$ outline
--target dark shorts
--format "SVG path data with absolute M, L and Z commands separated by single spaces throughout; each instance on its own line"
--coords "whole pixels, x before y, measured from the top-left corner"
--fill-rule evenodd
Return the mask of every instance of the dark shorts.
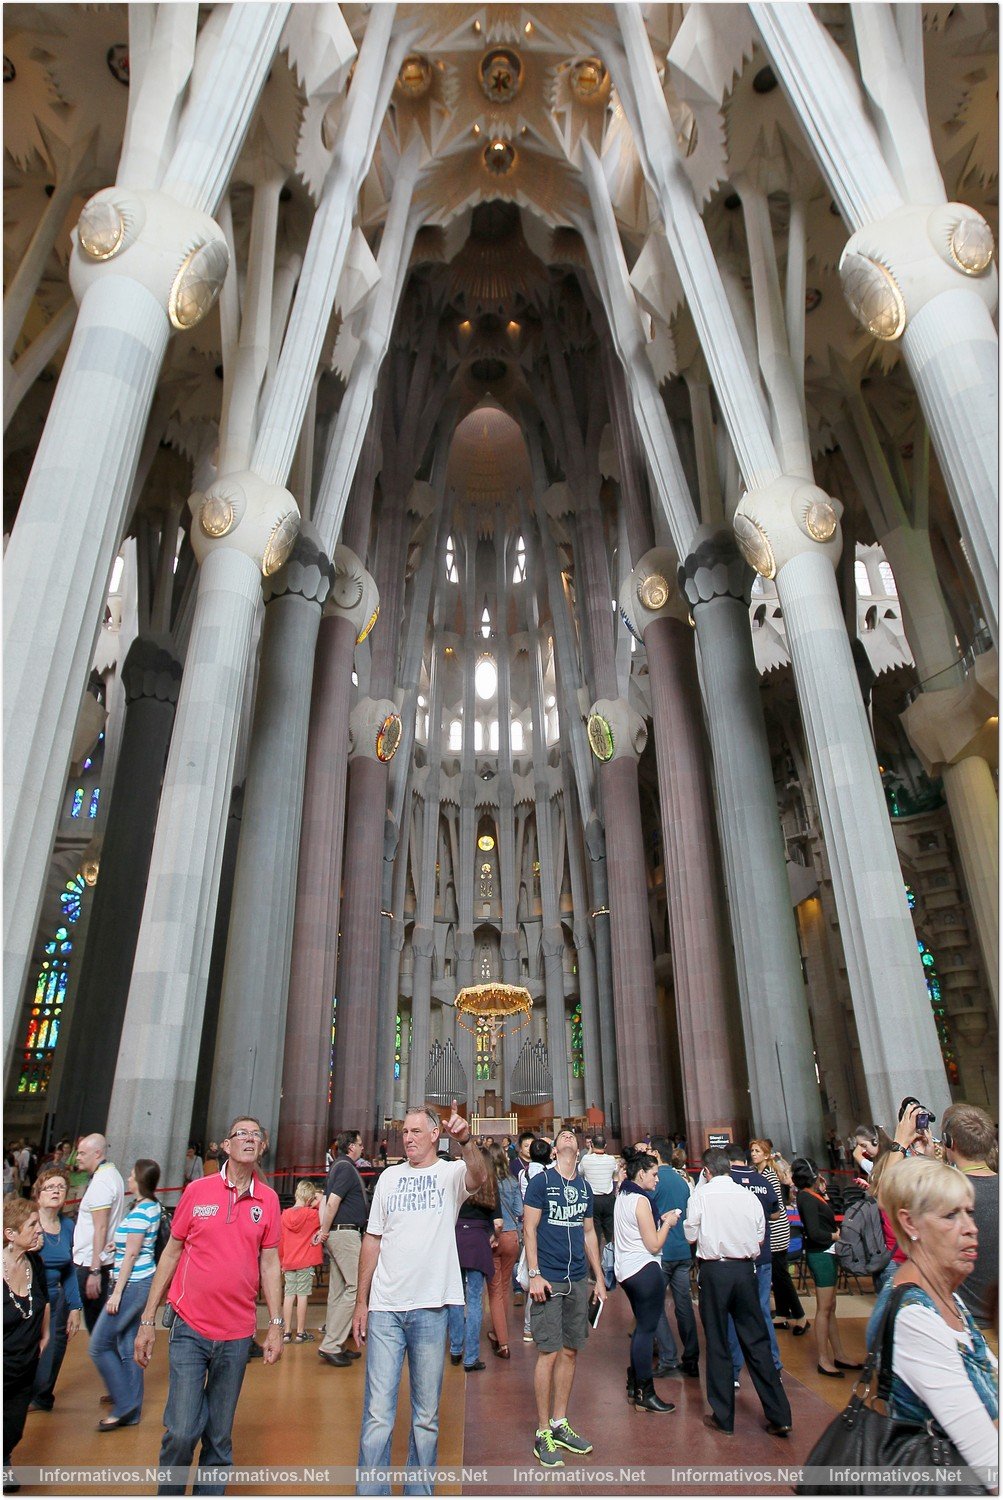
M 826 1252 L 814 1252 L 808 1251 L 807 1258 L 809 1267 L 817 1287 L 822 1288 L 834 1287 L 837 1283 L 839 1266 L 835 1256 Z
M 585 1346 L 589 1330 L 587 1311 L 589 1296 L 588 1282 L 584 1279 L 576 1282 L 551 1281 L 552 1296 L 543 1303 L 533 1302 L 531 1309 L 531 1330 L 534 1342 L 541 1353 L 557 1353 L 563 1348 L 577 1350 Z

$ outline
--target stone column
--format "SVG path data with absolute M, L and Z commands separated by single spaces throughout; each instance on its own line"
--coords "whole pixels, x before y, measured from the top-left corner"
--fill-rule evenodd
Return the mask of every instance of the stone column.
M 146 1154 L 162 1161 L 174 1160 L 190 1124 L 214 916 L 250 641 L 261 594 L 261 578 L 278 570 L 290 552 L 298 530 L 298 511 L 290 493 L 246 473 L 215 481 L 204 494 L 193 495 L 192 542 L 201 564 L 197 599 L 169 757 L 107 1128 L 123 1161 Z
M 637 782 L 637 761 L 648 739 L 642 719 L 622 700 L 599 699 L 589 714 L 589 740 L 600 767 L 600 781 L 607 838 L 614 994 L 621 1109 L 621 1136 L 632 1141 L 667 1124 L 668 1098 L 660 1066 L 656 996 L 647 894 L 646 869 Z
M 345 883 L 341 909 L 341 954 L 339 966 L 331 1121 L 353 1121 L 366 1136 L 375 1128 L 375 1052 L 379 970 L 380 899 L 387 798 L 387 766 L 400 740 L 401 725 L 394 704 L 389 700 L 362 699 L 350 714 L 349 775 L 344 847 L 345 866 L 352 874 Z
M 135 637 L 121 669 L 126 698 L 125 720 L 101 854 L 100 877 L 94 891 L 88 932 L 73 1004 L 56 1112 L 56 1130 L 75 1139 L 80 1133 L 104 1130 L 113 1085 L 115 1061 L 123 1023 L 156 826 L 161 781 L 172 730 L 182 671 L 170 637 L 145 634 Z
M 674 557 L 665 549 L 654 549 L 641 557 L 621 592 L 620 605 L 642 637 L 647 655 L 656 751 L 670 929 L 673 983 L 689 1143 L 704 1142 L 710 1130 L 726 1129 L 733 1140 L 742 1139 L 748 1115 L 743 1079 L 743 1061 L 735 1032 L 727 960 L 728 941 L 720 901 L 707 749 L 695 710 L 699 697 L 692 629 L 684 622 L 687 606 L 671 586 Z
M 824 1136 L 799 951 L 749 621 L 750 574 L 729 532 L 700 528 L 694 550 L 679 569 L 679 584 L 688 601 L 695 621 L 705 716 L 711 743 L 719 835 L 724 864 L 748 1070 L 751 1123 L 756 1132 L 808 1154 L 822 1151 Z
M 899 1100 L 909 1091 L 923 1097 L 939 1113 L 949 1093 L 895 848 L 833 574 L 833 554 L 838 555 L 838 523 L 831 503 L 816 486 L 785 478 L 740 500 L 734 525 L 746 557 L 755 556 L 762 571 L 776 578 L 830 862 L 871 1107 L 876 1119 L 894 1119 Z M 804 539 L 802 525 L 830 538 L 811 547 Z
M 321 1160 L 330 1136 L 326 1105 L 330 1075 L 332 1006 L 336 982 L 349 723 L 345 708 L 352 692 L 351 673 L 357 640 L 364 636 L 378 606 L 375 583 L 350 548 L 337 546 L 334 555 L 334 580 L 322 613 L 315 656 L 306 761 L 282 1082 L 282 1101 L 277 1159 L 295 1163 Z
M 415 921 L 412 933 L 413 954 L 411 1060 L 409 1076 L 409 1103 L 425 1103 L 425 1084 L 431 1040 L 431 981 L 434 946 L 434 922 L 437 874 L 442 746 L 442 668 L 433 634 L 430 669 L 428 748 L 428 774 L 423 780 L 423 817 Z
M 601 1047 L 595 958 L 588 918 L 588 899 L 586 890 L 582 842 L 583 834 L 578 817 L 578 808 L 567 757 L 562 755 L 565 806 L 568 814 L 568 856 L 574 914 L 573 935 L 577 956 L 578 992 L 582 1010 L 585 1097 L 587 1108 L 595 1104 L 602 1108 L 603 1088 Z
M 215 99 L 213 143 L 198 140 L 190 104 L 162 193 L 119 186 L 102 190 L 83 208 L 71 260 L 71 287 L 80 304 L 73 335 L 5 558 L 4 637 L 7 672 L 4 698 L 5 1040 L 8 1059 L 65 782 L 76 718 L 100 626 L 114 558 L 121 539 L 144 431 L 171 329 L 193 328 L 211 308 L 226 275 L 228 255 L 222 232 L 210 217 L 231 171 L 281 32 L 288 6 L 264 5 L 232 10 L 199 82 Z M 54 603 L 40 614 L 35 604 L 43 596 Z
M 210 1114 L 214 1126 L 247 1110 L 274 1124 L 278 1119 L 308 730 L 310 704 L 305 685 L 311 678 L 321 610 L 332 582 L 332 568 L 309 524 L 303 526 L 286 564 L 264 584 L 265 612 L 238 853 L 219 1015 Z

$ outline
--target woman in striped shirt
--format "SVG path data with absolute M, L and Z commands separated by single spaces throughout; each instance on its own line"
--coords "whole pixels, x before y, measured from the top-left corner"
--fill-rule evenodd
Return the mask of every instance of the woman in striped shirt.
M 769 1222 L 773 1296 L 776 1315 L 780 1321 L 779 1326 L 791 1328 L 796 1337 L 802 1335 L 808 1330 L 809 1324 L 790 1276 L 788 1261 L 790 1237 L 790 1224 L 786 1211 L 778 1218 Z M 750 1141 L 749 1154 L 753 1167 L 771 1183 L 782 1205 L 784 1200 L 781 1182 L 772 1153 L 772 1143 L 764 1138 Z
M 155 1194 L 160 1175 L 159 1164 L 149 1159 L 138 1159 L 126 1187 L 134 1199 L 114 1235 L 114 1286 L 91 1336 L 89 1352 L 112 1397 L 112 1415 L 98 1422 L 98 1430 L 104 1432 L 138 1423 L 142 1412 L 144 1380 L 143 1369 L 133 1358 L 134 1341 L 155 1268 L 154 1251 L 162 1212 Z

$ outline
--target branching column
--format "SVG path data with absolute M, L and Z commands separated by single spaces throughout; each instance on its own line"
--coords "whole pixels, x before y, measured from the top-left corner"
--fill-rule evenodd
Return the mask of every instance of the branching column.
M 212 145 L 201 137 L 199 112 L 192 100 L 161 192 L 122 186 L 103 190 L 83 210 L 71 264 L 71 284 L 80 304 L 74 332 L 5 558 L 4 629 L 6 672 L 4 701 L 5 1043 L 8 1054 L 38 917 L 78 710 L 101 621 L 112 566 L 121 538 L 142 438 L 172 326 L 167 304 L 175 299 L 175 327 L 192 327 L 208 310 L 226 275 L 228 257 L 222 233 L 211 217 L 233 165 L 277 44 L 288 5 L 264 5 L 232 10 L 199 84 L 215 103 Z M 52 605 L 40 613 L 36 606 L 42 596 Z

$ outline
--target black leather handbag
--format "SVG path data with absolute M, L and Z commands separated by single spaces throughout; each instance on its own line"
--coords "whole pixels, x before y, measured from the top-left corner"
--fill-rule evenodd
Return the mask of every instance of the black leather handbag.
M 921 1425 L 893 1418 L 870 1404 L 878 1399 L 887 1408 L 892 1386 L 892 1361 L 895 1319 L 907 1287 L 893 1288 L 871 1351 L 847 1406 L 827 1428 L 804 1461 L 805 1468 L 828 1468 L 840 1471 L 839 1482 L 821 1483 L 804 1480 L 796 1486 L 795 1493 L 804 1495 L 927 1494 L 975 1495 L 987 1493 L 950 1439 L 933 1420 Z M 962 1471 L 968 1483 L 931 1476 L 929 1482 L 905 1473 L 884 1484 L 874 1476 L 854 1478 L 854 1471 L 887 1468 L 906 1471 L 946 1469 Z M 877 1390 L 870 1388 L 877 1372 Z

